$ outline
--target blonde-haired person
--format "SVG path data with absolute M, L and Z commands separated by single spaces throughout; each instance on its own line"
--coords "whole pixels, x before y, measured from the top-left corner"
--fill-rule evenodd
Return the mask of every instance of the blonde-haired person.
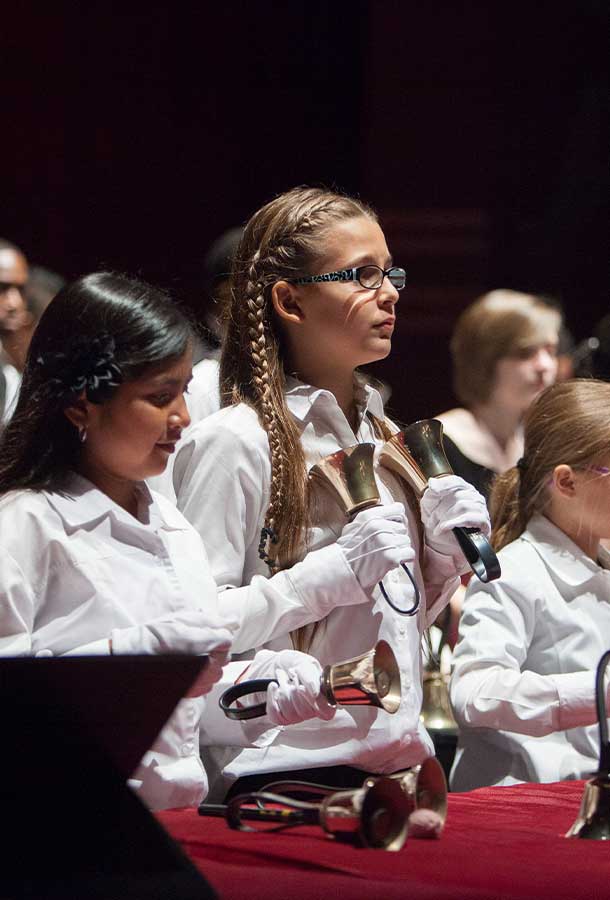
M 223 410 L 195 426 L 177 457 L 173 474 L 179 507 L 203 537 L 222 603 L 239 622 L 233 648 L 249 655 L 260 645 L 289 655 L 292 646 L 307 650 L 323 665 L 365 653 L 382 637 L 390 643 L 399 661 L 402 684 L 402 709 L 394 716 L 370 707 L 340 708 L 331 723 L 287 724 L 267 731 L 252 745 L 233 723 L 223 725 L 211 701 L 205 719 L 204 757 L 210 769 L 214 759 L 223 776 L 217 789 L 239 778 L 233 790 L 257 788 L 283 773 L 341 785 L 360 784 L 367 772 L 388 773 L 420 762 L 434 752 L 432 742 L 418 720 L 422 696 L 420 650 L 421 634 L 455 589 L 466 564 L 450 532 L 455 523 L 489 528 L 484 499 L 460 478 L 435 480 L 423 499 L 421 513 L 415 499 L 393 475 L 378 466 L 378 449 L 395 427 L 385 418 L 380 394 L 357 378 L 356 367 L 388 355 L 405 271 L 394 265 L 374 211 L 355 199 L 318 188 L 301 187 L 281 195 L 256 212 L 247 225 L 235 260 L 229 324 L 221 358 L 220 379 Z M 308 483 L 308 470 L 324 456 L 362 441 L 374 444 L 381 507 L 359 513 L 351 523 L 323 489 Z M 406 617 L 392 610 L 376 586 L 382 578 L 393 604 L 414 614 Z M 422 599 L 418 610 L 413 586 L 400 564 L 408 564 Z M 245 677 L 260 675 L 255 663 Z
M 487 496 L 493 476 L 513 466 L 522 453 L 523 441 L 522 422 L 525 412 L 538 394 L 555 380 L 561 315 L 558 309 L 536 296 L 505 289 L 490 292 L 477 299 L 459 316 L 451 340 L 455 394 L 463 405 L 436 416 L 443 423 L 446 452 L 454 470 Z
M 597 766 L 598 744 L 594 698 L 595 667 L 610 641 L 610 556 L 599 543 L 610 534 L 610 384 L 593 380 L 573 380 L 550 387 L 539 397 L 525 418 L 525 453 L 518 463 L 495 481 L 491 497 L 494 547 L 499 551 L 503 577 L 489 585 L 470 583 L 460 621 L 460 638 L 455 651 L 450 699 L 461 731 L 451 782 L 455 791 L 525 781 L 546 782 L 587 777 Z

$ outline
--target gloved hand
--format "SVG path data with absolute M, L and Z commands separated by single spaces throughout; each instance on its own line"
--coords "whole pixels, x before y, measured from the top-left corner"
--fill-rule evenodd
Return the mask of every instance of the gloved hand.
M 111 631 L 111 653 L 116 654 L 166 654 L 209 655 L 209 661 L 187 694 L 191 697 L 207 693 L 221 677 L 222 667 L 227 663 L 232 640 L 232 633 L 237 627 L 235 623 L 223 620 L 215 614 L 199 609 L 187 609 L 174 613 L 168 613 L 146 624 Z
M 307 654 L 292 650 L 284 650 L 277 652 L 263 650 L 258 652 L 243 675 L 241 680 L 247 679 L 272 678 L 277 680 L 278 684 L 272 683 L 267 690 L 266 695 L 267 717 L 276 725 L 288 725 L 298 723 L 315 717 L 328 720 L 335 716 L 336 708 L 331 706 L 320 692 L 322 668 L 318 660 Z
M 388 572 L 396 568 L 403 562 L 408 563 L 414 560 L 415 552 L 410 540 L 404 506 L 397 502 L 391 504 L 381 505 L 359 512 L 354 519 L 345 526 L 337 542 L 360 585 L 367 592 L 371 591 Z
M 430 478 L 426 489 L 420 501 L 421 516 L 425 531 L 427 545 L 439 553 L 456 558 L 462 563 L 465 559 L 452 531 L 454 527 L 466 527 L 477 528 L 488 538 L 491 533 L 491 525 L 485 499 L 475 488 L 459 476 L 450 475 Z

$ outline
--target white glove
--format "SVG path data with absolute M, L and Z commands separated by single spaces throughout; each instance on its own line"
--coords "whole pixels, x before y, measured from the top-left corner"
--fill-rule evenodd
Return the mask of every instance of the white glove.
M 384 576 L 404 562 L 408 563 L 414 560 L 415 552 L 410 540 L 404 506 L 397 502 L 386 505 L 381 505 L 359 512 L 354 519 L 345 526 L 337 542 L 354 574 L 364 591 L 370 592 Z
M 491 533 L 491 525 L 485 499 L 473 486 L 460 477 L 455 475 L 430 478 L 420 502 L 422 521 L 424 525 L 427 545 L 440 553 L 463 561 L 464 557 L 452 532 L 455 527 L 467 527 L 479 529 L 487 538 Z
M 328 720 L 334 717 L 336 711 L 335 707 L 331 706 L 320 692 L 322 668 L 318 660 L 307 654 L 292 650 L 284 650 L 277 652 L 265 650 L 258 652 L 241 679 L 274 678 L 279 684 L 272 683 L 267 690 L 266 695 L 267 717 L 276 725 L 288 725 L 298 723 L 315 717 Z
M 187 609 L 174 613 L 169 613 L 145 624 L 121 629 L 114 629 L 111 633 L 111 653 L 116 654 L 164 654 L 209 655 L 209 661 L 192 686 L 186 696 L 192 697 L 207 693 L 222 675 L 222 666 L 228 662 L 233 632 L 237 626 L 233 623 L 223 620 L 213 613 L 202 610 Z

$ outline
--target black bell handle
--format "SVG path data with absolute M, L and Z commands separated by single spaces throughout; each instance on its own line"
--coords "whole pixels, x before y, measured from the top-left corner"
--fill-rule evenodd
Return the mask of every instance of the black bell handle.
M 251 705 L 238 708 L 232 706 L 236 701 L 248 695 L 265 692 L 271 683 L 278 683 L 276 679 L 254 679 L 241 682 L 225 690 L 219 700 L 219 705 L 227 718 L 235 720 L 247 720 L 264 716 L 266 712 L 266 702 Z
M 467 527 L 454 527 L 453 533 L 473 572 L 482 582 L 486 583 L 500 577 L 501 571 L 499 560 L 490 543 L 479 529 Z

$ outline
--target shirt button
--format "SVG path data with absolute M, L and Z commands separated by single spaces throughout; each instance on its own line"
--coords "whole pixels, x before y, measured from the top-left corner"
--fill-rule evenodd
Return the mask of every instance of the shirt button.
M 181 751 L 183 756 L 188 756 L 193 754 L 194 750 L 194 746 L 193 742 L 187 742 L 182 745 Z
M 406 634 L 406 630 L 405 626 L 401 625 L 400 625 L 398 629 L 400 636 L 404 637 Z

